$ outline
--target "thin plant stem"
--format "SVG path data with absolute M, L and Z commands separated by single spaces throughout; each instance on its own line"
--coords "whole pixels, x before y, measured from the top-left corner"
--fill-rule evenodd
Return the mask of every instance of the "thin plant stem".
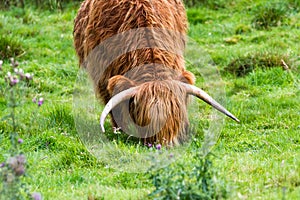
M 11 150 L 11 154 L 14 155 L 18 150 L 18 146 L 16 140 L 17 142 L 17 130 L 16 113 L 16 109 L 17 105 L 16 103 L 15 92 L 14 88 L 11 88 L 10 91 L 11 110 L 11 112 L 12 126 L 13 130 L 10 137 L 12 146 Z

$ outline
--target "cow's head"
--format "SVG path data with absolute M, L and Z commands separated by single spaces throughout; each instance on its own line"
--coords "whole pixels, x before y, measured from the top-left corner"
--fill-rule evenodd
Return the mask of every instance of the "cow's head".
M 104 133 L 104 121 L 107 115 L 111 112 L 113 117 L 114 122 L 126 132 L 138 137 L 143 138 L 148 142 L 158 142 L 164 144 L 170 145 L 178 144 L 186 139 L 188 134 L 189 126 L 187 110 L 188 96 L 192 95 L 201 99 L 226 115 L 237 121 L 239 121 L 236 117 L 224 108 L 205 92 L 194 85 L 194 75 L 187 71 L 180 73 L 169 73 L 156 71 L 158 78 L 153 76 L 153 74 L 149 75 L 147 82 L 147 75 L 143 74 L 143 78 L 135 77 L 131 73 L 131 78 L 119 75 L 112 77 L 109 81 L 107 89 L 113 97 L 110 100 L 106 105 L 102 113 L 100 120 L 102 130 Z

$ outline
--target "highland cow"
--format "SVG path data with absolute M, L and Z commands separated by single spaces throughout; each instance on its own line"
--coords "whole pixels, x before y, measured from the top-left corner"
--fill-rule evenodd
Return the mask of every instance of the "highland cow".
M 181 0 L 86 0 L 82 4 L 75 19 L 74 34 L 74 43 L 80 65 L 87 70 L 93 82 L 96 95 L 106 104 L 100 119 L 101 127 L 104 133 L 104 121 L 108 114 L 111 114 L 112 125 L 132 134 L 137 137 L 144 138 L 145 142 L 151 142 L 169 145 L 179 144 L 187 139 L 189 124 L 187 112 L 188 96 L 194 95 L 238 122 L 238 119 L 224 108 L 201 89 L 194 86 L 195 78 L 193 74 L 185 69 L 183 53 L 185 48 L 187 27 L 187 21 L 185 9 Z

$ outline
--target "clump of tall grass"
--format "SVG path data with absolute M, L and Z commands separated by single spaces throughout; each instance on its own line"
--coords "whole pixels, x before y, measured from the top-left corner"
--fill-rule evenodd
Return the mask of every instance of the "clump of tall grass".
M 286 19 L 287 18 L 289 9 L 288 8 L 288 4 L 285 2 L 266 2 L 268 3 L 261 4 L 255 8 L 253 9 L 254 15 L 252 22 L 253 27 L 260 30 L 263 29 L 268 29 L 272 27 L 280 26 Z
M 8 59 L 12 57 L 16 57 L 21 55 L 25 52 L 24 49 L 21 44 L 18 40 L 14 38 L 4 34 L 0 34 L 0 58 L 4 59 Z
M 265 52 L 260 52 L 258 53 L 250 53 L 246 55 L 241 56 L 231 61 L 224 69 L 225 72 L 228 72 L 237 76 L 244 76 L 253 71 L 259 68 L 262 69 L 266 69 L 276 67 L 284 67 L 282 60 L 286 61 L 290 66 L 290 60 L 288 56 L 286 55 L 282 55 L 277 53 Z

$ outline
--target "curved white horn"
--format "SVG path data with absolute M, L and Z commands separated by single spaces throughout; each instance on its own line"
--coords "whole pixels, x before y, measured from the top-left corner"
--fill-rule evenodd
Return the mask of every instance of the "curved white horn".
M 105 132 L 104 126 L 104 122 L 107 116 L 115 106 L 116 106 L 123 101 L 130 99 L 136 92 L 139 87 L 137 86 L 138 87 L 133 87 L 123 91 L 119 93 L 112 97 L 106 105 L 101 115 L 100 120 L 100 125 L 103 133 L 104 132 Z
M 240 120 L 238 119 L 231 113 L 216 101 L 204 91 L 201 89 L 193 85 L 188 84 L 181 82 L 181 83 L 186 89 L 187 93 L 195 96 L 201 99 L 213 107 L 229 117 L 238 122 L 240 122 Z

